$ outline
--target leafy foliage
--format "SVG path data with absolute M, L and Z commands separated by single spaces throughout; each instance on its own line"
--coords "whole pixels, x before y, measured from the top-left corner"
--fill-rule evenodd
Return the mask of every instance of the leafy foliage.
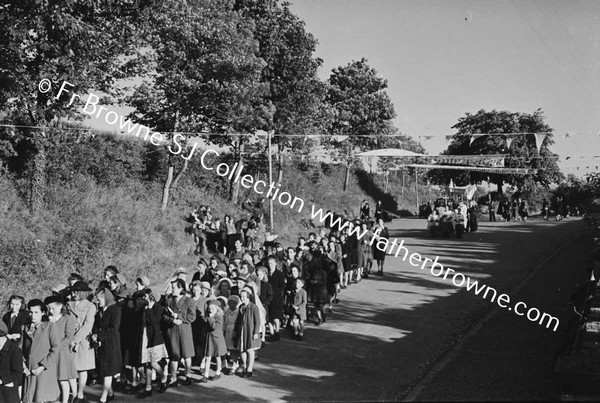
M 490 173 L 470 171 L 458 171 L 434 169 L 430 171 L 428 175 L 432 182 L 440 184 L 447 184 L 451 177 L 456 185 L 463 185 L 488 180 L 501 186 L 506 183 L 519 187 L 523 187 L 529 179 L 544 186 L 554 183 L 558 183 L 563 177 L 557 165 L 558 156 L 548 149 L 554 143 L 552 129 L 545 122 L 542 110 L 538 109 L 532 114 L 494 110 L 490 111 L 481 110 L 474 114 L 467 113 L 453 126 L 457 131 L 458 136 L 454 137 L 447 149 L 441 154 L 448 155 L 473 155 L 506 154 L 511 155 L 505 161 L 505 167 L 526 168 L 537 170 L 536 174 L 519 175 Z M 471 136 L 468 134 L 493 133 L 543 133 L 547 133 L 539 154 L 536 145 L 534 134 L 511 136 L 512 142 L 509 148 L 506 136 L 496 135 L 479 137 L 470 144 Z

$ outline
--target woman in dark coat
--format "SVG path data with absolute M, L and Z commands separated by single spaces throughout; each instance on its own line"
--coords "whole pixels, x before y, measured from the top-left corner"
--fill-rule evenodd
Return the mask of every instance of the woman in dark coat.
M 314 256 L 315 252 L 311 252 L 306 255 L 309 267 L 309 277 L 310 287 L 308 295 L 308 300 L 314 304 L 317 315 L 317 325 L 320 325 L 320 323 L 326 321 L 326 317 L 323 309 L 323 305 L 329 302 L 329 296 L 327 292 L 327 274 L 323 267 L 323 262 L 319 256 Z
M 124 371 L 130 371 L 132 383 L 125 385 L 124 394 L 132 394 L 138 391 L 142 386 L 140 377 L 142 366 L 141 354 L 142 352 L 141 344 L 144 325 L 143 317 L 145 304 L 146 304 L 145 295 L 144 291 L 135 291 L 131 297 L 130 301 L 122 309 L 120 333 L 121 339 L 121 350 L 127 349 L 127 352 L 122 351 Z
M 323 256 L 323 265 L 325 270 L 327 274 L 327 280 L 326 287 L 328 295 L 329 309 L 330 312 L 333 312 L 332 304 L 337 294 L 337 285 L 339 282 L 339 278 L 337 266 L 337 263 L 328 257 L 325 253 Z
M 346 250 L 350 259 L 349 260 L 349 274 L 348 279 L 351 280 L 354 273 L 357 273 L 357 270 L 359 261 L 358 257 L 359 251 L 360 241 L 357 236 L 356 232 L 352 232 L 355 226 L 360 225 L 352 222 L 350 222 L 347 228 L 348 233 L 351 233 L 346 240 L 347 246 Z M 356 276 L 355 281 L 357 282 L 358 278 Z
M 285 276 L 282 271 L 278 268 L 278 262 L 274 256 L 269 256 L 267 261 L 269 272 L 269 284 L 271 285 L 273 294 L 272 300 L 268 310 L 269 324 L 270 332 L 272 335 L 274 341 L 279 340 L 280 336 L 279 332 L 284 315 L 284 297 L 286 285 L 286 281 Z
M 2 320 L 7 327 L 8 331 L 7 336 L 8 339 L 16 343 L 19 348 L 22 348 L 22 338 L 24 329 L 28 321 L 28 314 L 25 308 L 25 301 L 22 296 L 12 295 L 9 299 L 8 303 L 9 311 L 3 315 Z M 21 380 L 19 380 L 19 385 L 21 384 Z
M 378 247 L 377 246 L 381 239 L 389 240 L 389 233 L 388 228 L 384 226 L 384 221 L 381 217 L 377 222 L 377 226 L 373 229 L 378 239 L 373 243 L 373 257 L 377 263 L 378 269 L 377 274 L 383 274 L 383 268 L 386 255 L 387 242 L 381 241 L 382 246 Z
M 160 326 L 164 308 L 161 304 L 157 303 L 157 296 L 148 288 L 143 290 L 144 296 L 146 303 L 142 318 L 143 327 L 139 342 L 141 346 L 141 362 L 145 365 L 146 375 L 146 388 L 137 398 L 144 398 L 152 396 L 152 378 L 153 370 L 156 371 L 156 376 L 159 381 L 159 387 L 158 392 L 163 393 L 166 389 L 167 377 L 163 370 L 162 362 L 166 363 L 168 355 Z
M 103 378 L 103 390 L 100 398 L 100 402 L 106 402 L 108 398 L 113 399 L 114 395 L 112 387 L 113 376 L 121 372 L 122 366 L 122 360 L 119 330 L 121 323 L 121 309 L 115 302 L 114 296 L 110 290 L 106 288 L 99 288 L 96 292 L 96 296 L 99 308 L 97 313 L 92 336 L 92 341 L 96 344 L 97 350 L 98 374 L 99 378 Z
M 235 337 L 234 341 L 238 351 L 240 351 L 243 365 L 239 368 L 237 374 L 243 377 L 251 377 L 252 375 L 255 356 L 255 351 L 261 346 L 260 334 L 260 314 L 258 308 L 250 299 L 253 292 L 250 287 L 244 287 L 240 292 L 241 305 L 240 305 L 234 333 Z
M 11 342 L 8 338 L 8 327 L 2 322 L 0 322 L 0 402 L 7 403 L 19 403 L 20 401 L 18 389 L 23 375 L 23 356 L 21 351 L 15 343 Z
M 347 234 L 343 233 L 339 237 L 341 248 L 343 269 L 344 273 L 341 279 L 340 288 L 345 289 L 349 284 L 349 279 L 352 267 L 352 252 L 350 243 L 348 242 L 348 238 Z M 304 279 L 305 281 L 308 279 Z
M 273 290 L 271 285 L 268 281 L 268 270 L 264 267 L 260 266 L 257 271 L 258 277 L 260 284 L 260 291 L 259 298 L 266 311 L 265 317 L 265 321 L 267 324 L 270 320 L 269 312 L 269 308 L 272 302 L 273 296 Z

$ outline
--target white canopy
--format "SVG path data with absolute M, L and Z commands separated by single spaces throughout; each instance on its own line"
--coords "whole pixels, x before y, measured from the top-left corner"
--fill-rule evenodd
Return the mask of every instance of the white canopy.
M 356 154 L 357 156 L 366 157 L 423 157 L 427 155 L 423 154 L 420 154 L 410 151 L 402 149 L 397 149 L 390 148 L 386 149 L 382 149 L 374 150 L 363 152 Z

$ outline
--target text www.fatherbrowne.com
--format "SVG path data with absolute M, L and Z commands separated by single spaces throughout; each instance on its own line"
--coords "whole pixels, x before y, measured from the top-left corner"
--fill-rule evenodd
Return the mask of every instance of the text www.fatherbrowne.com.
M 484 299 L 490 298 L 490 302 L 496 302 L 499 307 L 513 312 L 519 316 L 525 316 L 528 320 L 550 328 L 553 326 L 553 331 L 557 330 L 559 323 L 559 319 L 534 307 L 528 308 L 527 303 L 520 301 L 512 305 L 510 295 L 504 294 L 498 295 L 497 290 L 467 276 L 450 268 L 446 268 L 438 262 L 439 256 L 432 260 L 424 257 L 418 253 L 411 253 L 404 245 L 404 239 L 399 244 L 396 239 L 391 241 L 378 235 L 381 229 L 377 229 L 370 242 L 370 246 L 377 242 L 376 247 L 386 253 L 397 257 L 403 254 L 402 261 L 408 260 L 411 265 L 425 270 L 430 262 L 429 272 L 434 276 L 451 282 L 457 287 L 463 287 Z M 330 212 L 323 214 L 322 210 L 316 210 L 312 209 L 312 219 L 318 218 L 322 223 L 329 220 L 330 227 L 338 227 L 340 231 L 350 224 L 339 217 L 335 218 Z M 367 231 L 361 232 L 358 226 L 349 231 L 360 239 L 365 236 Z

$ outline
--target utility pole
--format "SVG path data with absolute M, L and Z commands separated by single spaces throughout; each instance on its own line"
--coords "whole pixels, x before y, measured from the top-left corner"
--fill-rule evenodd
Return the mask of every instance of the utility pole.
M 418 179 L 417 174 L 418 168 L 415 167 L 415 183 L 416 199 L 416 203 L 417 213 L 419 210 L 419 204 L 418 187 Z
M 272 154 L 271 137 L 273 133 L 274 132 L 270 131 L 268 133 L 268 151 L 269 173 L 269 182 L 270 186 L 273 182 L 272 171 Z M 269 198 L 269 203 L 270 225 L 270 230 L 271 234 L 272 234 L 274 230 L 273 217 L 273 200 L 272 196 L 270 197 Z

